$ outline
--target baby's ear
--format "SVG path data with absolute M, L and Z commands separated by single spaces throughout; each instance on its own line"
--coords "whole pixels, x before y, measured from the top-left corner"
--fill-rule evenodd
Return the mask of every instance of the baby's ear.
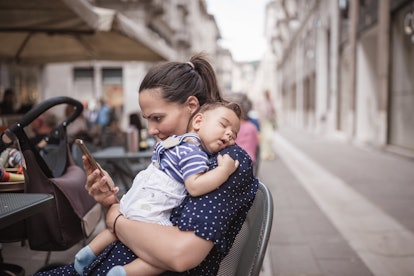
M 200 125 L 203 119 L 203 115 L 202 113 L 198 113 L 194 115 L 192 121 L 192 127 L 194 131 L 198 131 L 200 129 Z

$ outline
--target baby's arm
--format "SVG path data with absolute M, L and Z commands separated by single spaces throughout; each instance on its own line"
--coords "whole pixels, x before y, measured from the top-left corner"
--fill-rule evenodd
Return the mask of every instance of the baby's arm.
M 227 154 L 223 155 L 217 155 L 218 166 L 215 168 L 206 172 L 201 173 L 189 176 L 185 181 L 185 186 L 190 195 L 194 197 L 202 195 L 210 192 L 214 190 L 224 183 L 232 173 L 236 170 L 240 163 L 236 160 L 234 160 Z
M 114 233 L 107 229 L 105 229 L 96 236 L 89 244 L 89 246 L 95 255 L 96 256 L 100 253 L 111 243 L 117 240 L 117 239 Z

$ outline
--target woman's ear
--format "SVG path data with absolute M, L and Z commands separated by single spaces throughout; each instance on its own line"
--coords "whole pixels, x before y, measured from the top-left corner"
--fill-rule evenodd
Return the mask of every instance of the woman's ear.
M 187 98 L 186 105 L 189 110 L 190 114 L 193 114 L 200 106 L 198 99 L 194 96 L 190 96 Z

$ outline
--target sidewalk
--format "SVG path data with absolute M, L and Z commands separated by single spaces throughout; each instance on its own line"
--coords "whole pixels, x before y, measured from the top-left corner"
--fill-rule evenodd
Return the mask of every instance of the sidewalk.
M 275 211 L 273 226 L 267 257 L 270 263 L 270 268 L 265 266 L 262 275 L 414 275 L 414 198 L 414 160 L 365 148 L 356 147 L 344 142 L 325 138 L 300 131 L 289 129 L 282 129 L 275 135 L 275 147 L 278 158 L 273 161 L 263 161 L 259 171 L 259 177 L 270 189 L 273 195 Z

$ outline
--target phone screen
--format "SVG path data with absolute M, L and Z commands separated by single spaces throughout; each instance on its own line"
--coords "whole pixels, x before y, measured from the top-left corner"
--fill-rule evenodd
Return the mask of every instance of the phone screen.
M 83 141 L 84 140 L 78 139 L 76 139 L 75 142 L 78 146 L 82 152 L 87 158 L 92 167 L 93 170 L 99 169 L 101 177 L 105 175 L 104 174 L 102 170 L 95 160 L 90 152 Z M 112 190 L 113 187 L 107 182 L 105 183 L 107 184 L 109 189 Z

